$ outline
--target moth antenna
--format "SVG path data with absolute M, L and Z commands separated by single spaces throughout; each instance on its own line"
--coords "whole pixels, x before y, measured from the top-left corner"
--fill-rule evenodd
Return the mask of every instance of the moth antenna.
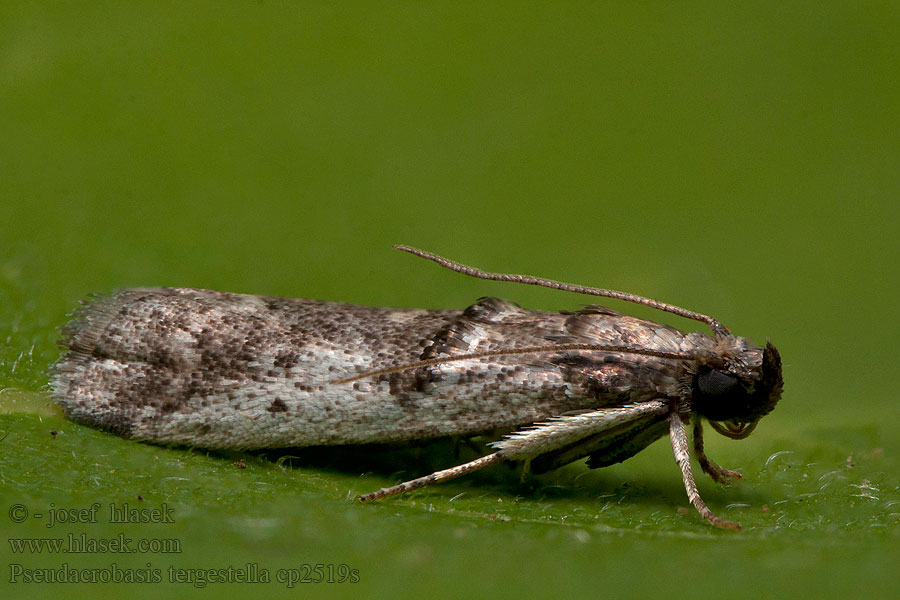
M 536 346 L 488 351 L 424 360 L 366 372 L 350 377 L 331 381 L 330 384 L 343 384 L 381 375 L 452 362 L 489 357 L 531 354 L 563 351 L 570 350 L 595 351 L 644 355 L 677 360 L 692 360 L 700 358 L 700 354 L 694 353 L 658 351 L 629 346 L 603 345 L 595 344 L 574 343 L 546 346 Z
M 692 311 L 667 303 L 629 293 L 566 283 L 534 276 L 515 274 L 493 273 L 458 263 L 435 254 L 405 245 L 394 245 L 393 248 L 430 260 L 444 267 L 465 275 L 487 280 L 511 282 L 539 286 L 582 294 L 613 298 L 646 306 L 694 320 L 706 323 L 717 337 L 732 337 L 730 331 L 717 320 L 710 316 Z

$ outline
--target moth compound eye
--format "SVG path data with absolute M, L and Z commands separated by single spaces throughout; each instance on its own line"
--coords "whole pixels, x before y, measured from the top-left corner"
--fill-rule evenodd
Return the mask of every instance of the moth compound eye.
M 733 376 L 714 369 L 710 369 L 697 374 L 695 385 L 695 393 L 698 391 L 704 395 L 712 397 L 722 397 L 733 393 L 740 388 L 739 380 Z
M 737 377 L 715 369 L 703 368 L 695 375 L 693 383 L 693 407 L 696 412 L 712 421 L 722 421 L 734 419 L 743 416 L 747 409 L 748 395 L 741 382 Z

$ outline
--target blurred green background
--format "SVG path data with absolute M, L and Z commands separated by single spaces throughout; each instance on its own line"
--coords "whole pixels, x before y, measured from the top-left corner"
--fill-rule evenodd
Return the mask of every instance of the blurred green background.
M 297 2 L 3 2 L 0 6 L 0 565 L 3 597 L 27 597 L 46 587 L 13 578 L 12 568 L 158 567 L 160 584 L 57 584 L 49 589 L 72 597 L 193 595 L 200 587 L 168 581 L 168 570 L 258 566 L 271 572 L 272 583 L 207 586 L 245 596 L 546 597 L 747 596 L 894 597 L 900 556 L 900 444 L 896 376 L 900 162 L 900 8 L 893 2 L 756 3 L 740 7 L 720 3 L 301 3 Z M 590 472 L 580 463 L 521 485 L 503 468 L 373 505 L 357 505 L 351 497 L 423 472 L 421 466 L 330 465 L 267 454 L 221 455 L 135 443 L 71 424 L 49 402 L 44 371 L 58 355 L 57 328 L 84 295 L 127 286 L 174 285 L 395 306 L 463 308 L 482 295 L 498 295 L 542 310 L 572 309 L 592 299 L 543 290 L 471 280 L 389 249 L 394 242 L 415 245 L 491 270 L 522 272 L 649 295 L 715 316 L 739 334 L 778 345 L 785 362 L 784 400 L 748 440 L 736 443 L 709 432 L 709 455 L 747 477 L 727 489 L 700 475 L 700 492 L 717 513 L 745 524 L 743 534 L 715 531 L 690 510 L 667 441 L 660 442 L 625 464 Z M 15 552 L 10 539 L 75 536 L 179 539 L 181 554 Z M 96 503 L 105 508 L 97 524 L 16 523 L 7 511 L 18 503 L 33 513 Z M 360 582 L 282 585 L 274 573 L 317 563 L 358 569 Z M 172 508 L 175 524 L 113 525 L 103 516 L 109 503 L 140 504 Z M 696 324 L 611 302 L 614 307 L 690 329 Z M 437 465 L 453 464 L 452 450 Z

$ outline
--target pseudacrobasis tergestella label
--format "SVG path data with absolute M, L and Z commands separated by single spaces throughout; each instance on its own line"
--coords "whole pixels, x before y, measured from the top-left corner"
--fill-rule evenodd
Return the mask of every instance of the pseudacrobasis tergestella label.
M 782 392 L 781 360 L 774 345 L 754 346 L 710 317 L 632 294 L 560 283 L 530 276 L 487 273 L 407 246 L 396 247 L 462 273 L 485 279 L 516 282 L 635 302 L 706 323 L 713 334 L 691 333 L 598 306 L 558 313 L 525 309 L 504 300 L 484 297 L 463 311 L 377 308 L 330 302 L 236 294 L 184 288 L 132 288 L 86 301 L 63 331 L 67 351 L 53 367 L 52 396 L 74 420 L 138 440 L 215 449 L 248 449 L 399 442 L 452 436 L 469 437 L 504 429 L 510 433 L 492 445 L 495 451 L 473 461 L 359 497 L 362 501 L 376 499 L 450 479 L 501 461 L 521 461 L 534 472 L 547 471 L 587 456 L 590 468 L 622 462 L 668 432 L 689 500 L 705 519 L 716 526 L 737 529 L 740 525 L 718 518 L 699 497 L 692 473 L 685 423 L 693 422 L 693 450 L 703 470 L 720 483 L 741 475 L 717 465 L 704 454 L 701 417 L 725 437 L 743 439 L 776 404 Z

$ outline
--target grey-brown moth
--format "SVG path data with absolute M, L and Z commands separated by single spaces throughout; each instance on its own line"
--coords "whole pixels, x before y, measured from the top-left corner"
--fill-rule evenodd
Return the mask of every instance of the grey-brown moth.
M 64 329 L 65 354 L 54 364 L 51 382 L 55 401 L 76 421 L 134 439 L 214 449 L 248 449 L 418 441 L 450 436 L 469 437 L 505 429 L 509 434 L 493 444 L 494 452 L 468 463 L 361 496 L 362 501 L 381 498 L 460 475 L 501 461 L 521 461 L 534 472 L 543 472 L 587 456 L 589 467 L 602 467 L 625 460 L 668 432 L 690 501 L 705 519 L 716 526 L 737 529 L 740 525 L 718 518 L 701 500 L 692 475 L 685 423 L 693 422 L 693 447 L 702 469 L 720 483 L 741 474 L 715 465 L 703 452 L 701 417 L 720 433 L 733 439 L 745 438 L 778 401 L 782 391 L 781 360 L 774 345 L 755 346 L 708 316 L 636 295 L 557 282 L 529 276 L 487 273 L 411 247 L 397 247 L 457 271 L 484 279 L 517 282 L 635 302 L 709 324 L 713 334 L 691 333 L 595 305 L 573 312 L 538 312 L 497 298 L 483 298 L 462 311 L 378 308 L 331 302 L 237 294 L 185 288 L 132 288 L 87 300 Z

